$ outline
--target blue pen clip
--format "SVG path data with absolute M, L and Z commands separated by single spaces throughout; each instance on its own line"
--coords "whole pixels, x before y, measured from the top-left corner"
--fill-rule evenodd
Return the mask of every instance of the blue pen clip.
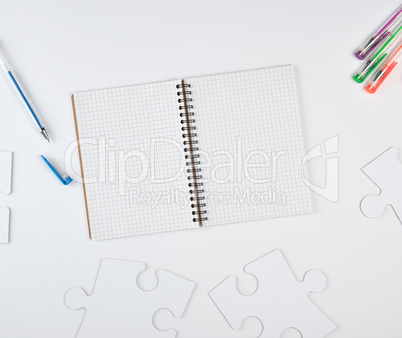
M 47 165 L 57 177 L 64 185 L 68 185 L 69 184 L 73 181 L 63 168 L 59 163 L 57 160 L 53 160 L 49 161 L 42 155 L 41 156 L 43 160 L 44 160 Z

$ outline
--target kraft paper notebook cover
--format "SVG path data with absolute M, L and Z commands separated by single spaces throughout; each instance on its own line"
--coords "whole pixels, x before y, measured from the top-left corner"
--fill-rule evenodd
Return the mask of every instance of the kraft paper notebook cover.
M 303 214 L 311 211 L 310 193 L 304 183 L 302 175 L 303 142 L 295 77 L 293 65 L 147 84 L 74 93 L 72 97 L 83 180 L 90 237 L 95 240 L 152 233 Z

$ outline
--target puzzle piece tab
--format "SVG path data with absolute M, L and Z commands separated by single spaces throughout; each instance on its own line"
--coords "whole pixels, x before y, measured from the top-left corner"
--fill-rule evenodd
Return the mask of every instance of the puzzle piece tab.
M 182 316 L 193 291 L 195 283 L 172 273 L 159 269 L 156 274 L 159 281 L 157 287 L 151 291 L 144 291 L 137 284 L 138 275 L 147 268 L 144 263 L 110 259 L 103 259 L 101 263 L 93 293 L 89 295 L 81 288 L 75 287 L 68 290 L 65 296 L 65 302 L 67 307 L 74 310 L 84 308 L 86 312 L 76 337 L 166 337 L 175 337 L 175 332 L 171 330 L 166 332 L 162 332 L 156 329 L 153 323 L 153 315 L 160 309 L 169 309 L 177 318 Z
M 295 328 L 301 332 L 304 338 L 314 338 L 323 337 L 337 327 L 319 309 L 308 297 L 308 292 L 320 292 L 326 286 L 326 276 L 318 270 L 311 270 L 306 273 L 303 282 L 299 282 L 295 279 L 279 248 L 247 265 L 245 271 L 255 276 L 258 281 L 258 288 L 252 295 L 246 296 L 241 294 L 236 287 L 236 277 L 230 276 L 210 292 L 210 296 L 234 330 L 239 329 L 244 319 L 252 316 L 256 317 L 262 322 L 263 330 L 261 337 L 279 338 L 282 332 L 288 328 Z
M 215 325 L 215 320 L 220 320 L 216 316 L 216 312 L 212 310 L 212 313 L 205 313 L 201 318 L 196 311 L 189 311 L 185 321 L 174 317 L 170 311 L 165 309 L 161 309 L 154 314 L 154 324 L 156 328 L 162 331 L 165 331 L 173 327 L 179 332 L 179 338 L 194 337 L 201 337 L 200 332 L 207 332 L 202 336 L 207 338 L 212 337 L 217 337 L 221 338 L 225 337 L 236 338 L 245 338 L 258 337 L 262 332 L 262 326 L 260 321 L 255 317 L 246 318 L 242 324 L 241 330 L 234 330 L 229 326 L 222 322 L 225 331 L 222 330 L 222 327 L 218 328 Z M 204 309 L 208 309 L 208 304 L 204 304 Z M 219 335 L 215 332 L 218 330 L 220 331 Z M 204 329 L 208 328 L 209 333 Z
M 378 195 L 369 195 L 363 198 L 361 205 L 361 211 L 368 217 L 374 218 L 382 215 L 386 206 L 389 205 L 392 207 L 400 221 L 402 222 L 402 165 L 398 158 L 398 149 L 394 147 L 391 147 L 364 167 L 361 170 L 378 186 L 381 191 Z

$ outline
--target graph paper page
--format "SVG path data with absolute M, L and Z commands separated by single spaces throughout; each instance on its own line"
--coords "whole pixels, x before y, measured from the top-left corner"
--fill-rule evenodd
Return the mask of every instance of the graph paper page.
M 192 222 L 192 214 L 184 156 L 182 135 L 179 112 L 179 106 L 176 86 L 180 81 L 171 81 L 152 84 L 81 92 L 73 94 L 77 127 L 81 146 L 81 159 L 84 178 L 91 239 L 104 239 L 191 228 L 198 225 Z
M 219 75 L 190 78 L 185 80 L 191 87 L 201 159 L 208 220 L 206 226 L 302 214 L 311 212 L 310 194 L 302 179 L 302 160 L 304 153 L 303 141 L 294 71 L 293 66 L 277 67 Z

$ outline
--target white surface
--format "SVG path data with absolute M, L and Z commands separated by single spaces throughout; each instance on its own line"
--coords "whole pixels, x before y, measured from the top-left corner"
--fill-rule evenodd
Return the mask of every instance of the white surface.
M 9 208 L 5 207 L 1 207 L 3 208 L 0 208 L 0 244 L 5 244 L 9 242 L 9 220 L 10 212 Z
M 160 309 L 168 309 L 177 317 L 181 317 L 184 312 L 193 291 L 195 283 L 172 273 L 162 270 L 157 271 L 158 286 L 151 290 L 144 290 L 140 288 L 137 282 L 139 276 L 146 267 L 145 263 L 110 259 L 102 259 L 93 292 L 89 293 L 78 287 L 74 287 L 68 290 L 65 295 L 65 304 L 71 309 L 76 310 L 85 308 L 85 315 L 79 329 L 77 337 L 148 337 L 176 337 L 175 331 L 163 332 L 157 330 L 153 323 L 154 314 Z
M 9 151 L 0 151 L 0 193 L 4 195 L 8 195 L 11 193 L 12 183 L 12 159 L 13 153 Z M 4 244 L 9 242 L 9 227 L 10 211 L 8 207 L 0 207 L 0 243 Z M 7 203 L 6 201 L 3 203 Z
M 64 292 L 73 285 L 92 288 L 100 258 L 107 257 L 144 261 L 150 264 L 150 269 L 163 268 L 193 280 L 198 284 L 184 317 L 177 322 L 182 326 L 178 338 L 237 337 L 206 294 L 228 275 L 241 275 L 241 267 L 255 258 L 280 247 L 298 280 L 310 268 L 324 270 L 329 282 L 326 291 L 310 297 L 338 326 L 328 337 L 400 337 L 402 333 L 402 227 L 391 209 L 378 219 L 368 219 L 362 215 L 359 205 L 363 195 L 378 193 L 378 189 L 359 169 L 392 145 L 402 148 L 400 95 L 402 88 L 402 66 L 398 65 L 376 95 L 369 95 L 351 79 L 361 63 L 353 56 L 354 50 L 399 6 L 399 1 L 347 0 L 335 1 L 201 1 L 65 1 L 1 1 L 2 46 L 40 112 L 53 142 L 50 146 L 36 130 L 6 77 L 0 77 L 1 106 L 0 141 L 2 149 L 14 150 L 13 194 L 0 197 L 1 202 L 12 209 L 10 245 L 0 246 L 0 268 L 1 274 L 0 303 L 1 335 L 7 337 L 73 337 L 83 315 L 68 310 L 63 303 Z M 61 158 L 68 145 L 75 140 L 75 134 L 70 94 L 75 91 L 135 84 L 278 65 L 294 63 L 298 81 L 306 149 L 310 149 L 336 134 L 340 137 L 340 196 L 337 204 L 313 194 L 313 213 L 309 215 L 248 223 L 98 242 L 89 241 L 81 184 L 74 183 L 66 187 L 57 181 L 41 159 L 40 154 Z M 323 157 L 312 161 L 310 176 L 318 185 L 324 182 L 325 162 Z M 245 277 L 240 280 L 240 288 L 246 292 L 249 280 Z
M 304 276 L 303 281 L 299 282 L 295 279 L 280 250 L 276 249 L 248 264 L 244 268 L 245 272 L 254 276 L 257 280 L 258 285 L 256 290 L 251 294 L 244 295 L 240 293 L 236 286 L 237 280 L 236 276 L 229 276 L 209 293 L 212 299 L 233 328 L 240 329 L 243 322 L 246 318 L 254 316 L 260 320 L 262 325 L 262 332 L 261 337 L 279 337 L 286 328 L 295 328 L 300 331 L 304 338 L 320 338 L 325 336 L 336 327 L 311 301 L 307 295 L 311 292 L 321 292 L 325 287 L 327 282 L 324 274 L 318 270 L 309 270 Z
M 7 195 L 11 193 L 12 175 L 12 152 L 6 151 L 0 151 L 0 193 Z
M 380 190 L 379 194 L 375 195 L 369 195 L 363 198 L 361 205 L 361 209 L 364 214 L 369 217 L 378 217 L 382 215 L 387 206 L 391 206 L 394 211 L 401 222 L 402 212 L 401 208 L 402 200 L 401 186 L 397 183 L 402 181 L 402 167 L 401 163 L 398 159 L 399 148 L 391 147 L 368 164 L 361 169 L 373 182 Z

